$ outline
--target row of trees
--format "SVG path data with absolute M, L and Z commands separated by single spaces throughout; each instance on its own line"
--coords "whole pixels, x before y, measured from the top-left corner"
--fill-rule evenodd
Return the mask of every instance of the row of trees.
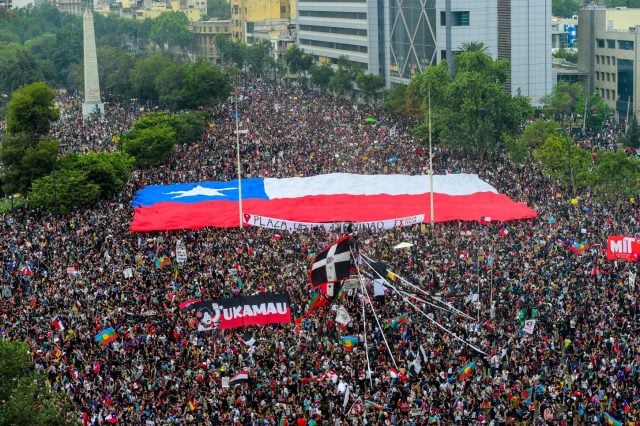
M 6 194 L 27 194 L 31 205 L 55 211 L 64 212 L 79 206 L 91 205 L 101 198 L 109 198 L 121 190 L 128 180 L 133 166 L 156 166 L 169 160 L 176 144 L 187 144 L 198 140 L 205 131 L 207 122 L 207 114 L 202 112 L 186 112 L 174 115 L 166 113 L 154 113 L 143 116 L 130 131 L 122 135 L 119 141 L 120 152 L 89 153 L 85 155 L 69 154 L 59 157 L 58 142 L 47 137 L 51 122 L 58 119 L 59 113 L 54 104 L 54 91 L 42 81 L 18 89 L 12 94 L 7 113 L 7 126 L 0 151 L 2 192 Z
M 624 152 L 601 150 L 593 152 L 580 148 L 563 129 L 584 124 L 591 133 L 598 132 L 612 112 L 598 93 L 585 98 L 583 86 L 577 84 L 559 83 L 551 94 L 543 99 L 543 114 L 556 120 L 539 119 L 521 131 L 523 123 L 532 117 L 534 111 L 528 98 L 521 96 L 512 96 L 504 90 L 509 74 L 509 63 L 502 60 L 494 60 L 480 48 L 470 48 L 455 56 L 454 74 L 449 74 L 446 62 L 430 67 L 422 74 L 414 77 L 408 86 L 394 86 L 386 93 L 385 106 L 398 114 L 412 117 L 421 123 L 414 132 L 426 141 L 430 132 L 434 143 L 480 159 L 497 156 L 506 151 L 514 162 L 528 164 L 536 160 L 541 164 L 545 172 L 575 191 L 585 188 L 602 195 L 619 194 L 637 194 L 640 184 L 640 162 Z M 627 145 L 636 147 L 640 145 L 640 129 L 635 118 L 630 124 L 624 140 Z
M 557 122 L 539 119 L 529 125 L 511 148 L 510 153 L 513 160 L 520 163 L 528 163 L 534 160 L 539 161 L 545 172 L 575 192 L 581 189 L 588 188 L 594 193 L 601 196 L 630 195 L 636 195 L 640 186 L 640 161 L 622 151 L 613 152 L 605 149 L 601 149 L 594 152 L 580 148 Z
M 64 212 L 74 207 L 93 204 L 99 197 L 108 197 L 118 192 L 128 180 L 134 159 L 125 153 L 91 153 L 86 155 L 70 154 L 59 158 L 59 142 L 47 137 L 51 122 L 59 119 L 59 112 L 54 105 L 55 92 L 43 82 L 37 82 L 20 88 L 14 92 L 9 102 L 7 114 L 7 126 L 0 150 L 0 160 L 3 164 L 1 179 L 3 193 L 12 195 L 17 193 L 29 195 L 31 205 Z
M 45 4 L 38 7 L 30 7 L 13 10 L 0 9 L 0 93 L 9 94 L 22 85 L 38 81 L 44 81 L 53 87 L 75 91 L 81 89 L 83 80 L 82 45 L 82 22 L 80 17 L 61 12 L 51 5 Z M 123 99 L 134 97 L 143 98 L 136 93 L 136 88 L 132 83 L 132 71 L 137 63 L 158 51 L 178 53 L 177 58 L 184 59 L 193 47 L 194 35 L 188 26 L 188 21 L 183 12 L 167 12 L 154 19 L 139 20 L 125 19 L 113 15 L 105 16 L 95 13 L 94 22 L 101 83 L 104 93 Z
M 347 56 L 341 56 L 338 60 L 335 68 L 328 64 L 314 64 L 312 55 L 306 53 L 300 48 L 294 45 L 285 52 L 285 60 L 291 73 L 298 75 L 300 83 L 306 84 L 309 75 L 309 81 L 323 93 L 330 90 L 339 95 L 348 95 L 353 96 L 356 88 L 360 90 L 368 101 L 373 101 L 385 84 L 384 78 L 378 75 L 366 72 L 357 65 L 350 61 Z

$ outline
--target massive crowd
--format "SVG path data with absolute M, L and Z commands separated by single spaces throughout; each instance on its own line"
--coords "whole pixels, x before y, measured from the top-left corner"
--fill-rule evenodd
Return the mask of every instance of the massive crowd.
M 362 425 L 409 425 L 444 424 L 535 425 L 607 424 L 607 416 L 626 424 L 640 424 L 640 335 L 636 332 L 639 313 L 635 263 L 605 261 L 604 246 L 608 235 L 637 235 L 638 204 L 625 198 L 606 205 L 584 193 L 576 200 L 535 168 L 515 166 L 499 155 L 483 164 L 437 148 L 434 161 L 436 173 L 474 172 L 509 196 L 536 209 L 538 218 L 502 224 L 454 222 L 357 233 L 359 249 L 424 290 L 423 299 L 441 298 L 462 311 L 461 315 L 418 302 L 422 314 L 397 294 L 368 298 L 376 309 L 363 311 L 357 291 L 340 299 L 352 319 L 348 325 L 339 325 L 328 305 L 303 318 L 311 295 L 307 272 L 314 255 L 339 236 L 323 231 L 284 233 L 256 227 L 138 234 L 128 231 L 133 214 L 129 204 L 135 191 L 150 184 L 234 179 L 236 174 L 232 103 L 211 109 L 212 123 L 206 135 L 194 144 L 178 147 L 169 165 L 136 171 L 121 194 L 90 209 L 57 216 L 22 209 L 2 217 L 0 333 L 4 339 L 24 339 L 31 345 L 33 362 L 55 389 L 65 390 L 78 410 L 80 424 L 101 425 L 117 419 L 118 424 L 311 425 Z M 425 149 L 413 139 L 408 124 L 365 106 L 263 82 L 253 82 L 238 109 L 243 127 L 249 130 L 240 143 L 244 176 L 306 176 L 330 172 L 422 174 L 429 167 Z M 267 291 L 289 293 L 296 323 L 198 332 L 194 316 L 177 308 L 180 302 L 193 298 L 212 299 Z M 106 114 L 101 126 L 79 127 L 78 109 L 71 106 L 52 134 L 65 140 L 71 150 L 110 149 L 108 136 L 121 130 L 126 117 Z M 248 370 L 249 383 L 223 388 L 223 378 Z M 96 333 L 112 326 L 119 336 L 107 346 L 95 342 Z M 176 240 L 184 242 L 188 255 L 183 265 L 175 262 Z M 571 240 L 587 241 L 589 246 L 580 256 L 567 248 Z M 344 335 L 360 337 L 352 351 L 340 343 Z M 483 354 L 434 325 L 432 319 L 480 350 Z M 165 255 L 174 263 L 159 269 L 155 261 Z M 536 319 L 533 334 L 523 331 L 525 320 Z M 400 241 L 412 244 L 408 249 L 393 249 Z M 464 366 L 472 366 L 466 378 L 460 378 Z M 255 337 L 255 345 L 246 344 L 247 334 Z M 366 117 L 375 117 L 378 124 L 365 124 Z M 65 329 L 51 325 L 56 317 Z

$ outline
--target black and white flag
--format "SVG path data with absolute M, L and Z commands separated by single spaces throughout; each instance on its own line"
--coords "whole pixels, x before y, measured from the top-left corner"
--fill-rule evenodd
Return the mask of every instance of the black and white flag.
M 349 277 L 351 259 L 350 248 L 350 236 L 346 236 L 327 247 L 322 250 L 315 258 L 309 273 L 311 283 L 313 288 L 315 289 L 324 284 L 329 283 L 333 283 L 341 281 Z

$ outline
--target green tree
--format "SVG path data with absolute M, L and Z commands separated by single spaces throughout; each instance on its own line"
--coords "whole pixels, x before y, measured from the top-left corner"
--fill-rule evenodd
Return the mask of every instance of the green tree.
M 181 49 L 182 53 L 186 58 L 186 49 L 192 45 L 194 38 L 193 32 L 188 28 L 189 22 L 187 16 L 182 12 L 175 12 L 163 12 L 156 18 L 153 21 L 150 34 L 151 40 L 162 48 L 166 45 L 170 48 L 177 48 Z
M 181 92 L 182 96 L 177 106 L 181 109 L 192 108 L 203 106 L 215 105 L 228 98 L 231 91 L 231 87 L 228 76 L 222 71 L 220 67 L 213 65 L 202 60 L 198 60 L 188 65 L 182 84 Z
M 577 14 L 580 4 L 579 0 L 552 0 L 552 15 L 558 17 L 569 18 Z
M 321 93 L 325 93 L 329 86 L 331 78 L 334 74 L 334 72 L 331 66 L 327 64 L 323 64 L 321 65 L 314 65 L 310 67 L 309 72 L 311 76 L 311 82 L 320 88 Z
M 582 114 L 584 106 L 584 87 L 579 83 L 569 83 L 565 81 L 561 81 L 556 84 L 551 93 L 543 98 L 542 100 L 544 107 L 548 114 L 555 116 L 558 114 L 562 116 L 573 113 L 577 113 Z
M 270 54 L 272 46 L 268 40 L 263 40 L 253 43 L 252 45 L 247 47 L 246 53 L 247 63 L 255 76 L 263 76 L 270 65 L 269 59 L 271 59 Z
M 0 401 L 7 401 L 13 391 L 15 379 L 29 374 L 32 369 L 30 365 L 30 359 L 29 348 L 27 344 L 22 342 L 15 342 L 0 340 Z
M 177 136 L 179 144 L 192 144 L 200 140 L 206 130 L 207 120 L 207 114 L 203 112 L 193 112 L 192 111 L 178 114 L 173 117 L 173 127 Z
M 605 150 L 600 150 L 597 152 L 595 168 L 592 174 L 592 178 L 591 185 L 600 193 L 604 195 L 637 195 L 640 188 L 640 161 L 626 155 L 623 151 L 613 152 Z
M 578 61 L 578 56 L 577 52 L 570 52 L 566 50 L 566 49 L 562 47 L 552 54 L 554 58 L 564 59 L 569 62 L 573 63 L 577 63 Z
M 45 82 L 37 82 L 22 87 L 16 90 L 12 95 L 8 105 L 6 120 L 6 129 L 8 133 L 24 133 L 34 140 L 40 136 L 48 134 L 50 127 L 50 123 L 59 118 L 59 112 L 54 103 L 55 93 Z
M 420 85 L 420 94 L 423 100 L 423 111 L 427 111 L 429 97 L 431 102 L 433 134 L 436 140 L 451 147 L 476 156 L 482 160 L 489 155 L 493 155 L 496 148 L 506 145 L 506 140 L 516 134 L 523 122 L 532 113 L 529 98 L 518 96 L 513 97 L 503 89 L 509 75 L 509 62 L 501 60 L 494 61 L 488 54 L 481 51 L 460 52 L 456 57 L 456 73 L 451 77 L 447 71 L 447 65 L 444 61 L 434 67 L 430 67 L 417 80 Z
M 69 170 L 82 172 L 90 183 L 94 183 L 98 185 L 100 189 L 100 195 L 104 197 L 112 196 L 122 189 L 128 180 L 130 175 L 131 168 L 134 162 L 133 158 L 124 153 L 90 152 L 84 155 L 76 154 L 67 155 L 60 160 L 60 170 Z
M 599 93 L 596 93 L 588 98 L 586 123 L 589 128 L 596 131 L 601 129 L 605 120 L 613 113 L 610 107 L 606 103 Z
M 247 52 L 248 48 L 246 44 L 241 42 L 229 39 L 219 34 L 215 39 L 216 48 L 220 54 L 222 61 L 226 64 L 235 64 L 239 70 L 243 70 L 247 59 Z
M 374 101 L 379 91 L 384 87 L 385 83 L 384 78 L 378 75 L 370 73 L 357 74 L 356 81 L 359 89 L 363 91 L 367 100 L 370 102 Z
M 101 88 L 104 92 L 118 99 L 130 99 L 132 96 L 132 90 L 130 74 L 134 63 L 132 55 L 121 48 L 117 47 L 105 47 L 97 49 L 99 75 Z
M 64 213 L 68 213 L 72 208 L 87 206 L 94 204 L 100 195 L 101 191 L 100 186 L 96 183 L 90 181 L 86 172 L 78 170 L 63 169 L 54 171 L 54 172 L 33 182 L 31 188 L 29 195 L 29 204 L 35 207 L 40 207 L 46 210 Z
M 396 115 L 406 115 L 405 108 L 405 97 L 407 85 L 395 83 L 392 83 L 391 86 L 383 91 L 383 96 L 384 108 L 388 111 Z
M 169 115 L 165 122 L 160 116 L 153 116 L 150 118 L 139 120 L 130 131 L 124 134 L 120 142 L 124 151 L 135 158 L 135 165 L 144 167 L 160 165 L 168 161 L 177 142 L 177 138 L 176 133 L 173 127 L 173 119 Z M 154 124 L 148 122 L 153 120 Z
M 544 171 L 551 176 L 561 181 L 561 183 L 575 191 L 576 187 L 582 187 L 588 185 L 592 179 L 589 170 L 591 159 L 590 154 L 576 145 L 566 134 L 553 134 L 548 137 L 543 145 L 534 152 L 535 157 L 543 166 Z
M 338 67 L 330 81 L 330 86 L 337 94 L 342 95 L 349 93 L 352 93 L 358 75 L 362 73 L 362 69 L 349 60 L 347 56 L 343 55 L 338 60 Z
M 188 69 L 188 65 L 184 63 L 171 63 L 159 72 L 155 80 L 155 89 L 158 94 L 158 100 L 172 110 L 177 110 L 181 108 L 183 104 L 185 95 L 184 86 L 184 82 Z
M 159 99 L 159 95 L 155 83 L 156 77 L 172 64 L 172 60 L 167 56 L 161 53 L 156 53 L 145 57 L 136 62 L 130 75 L 131 79 L 131 84 L 134 96 L 142 101 L 149 101 L 155 104 Z
M 6 341 L 0 341 L 0 426 L 70 426 L 76 423 L 70 404 L 64 399 L 64 395 L 53 392 L 42 374 L 34 371 L 31 362 L 28 345 L 22 342 Z
M 2 77 L 0 84 L 0 90 L 7 92 L 12 92 L 21 86 L 35 82 L 44 79 L 44 75 L 40 66 L 33 54 L 24 48 L 19 48 L 16 52 L 15 56 L 6 57 L 5 59 L 0 59 L 0 74 Z
M 230 4 L 228 0 L 207 0 L 207 18 L 217 18 L 223 20 L 230 19 L 231 12 L 231 8 Z
M 462 52 L 481 52 L 486 53 L 487 51 L 487 47 L 483 42 L 471 41 L 473 42 L 468 42 L 462 43 L 459 50 Z
M 313 56 L 304 52 L 305 51 L 294 44 L 289 47 L 285 53 L 284 57 L 290 73 L 299 75 L 298 76 L 299 81 L 301 77 L 305 77 L 310 68 L 313 63 Z
M 549 120 L 541 119 L 537 119 L 526 127 L 519 139 L 526 148 L 527 150 L 532 152 L 541 147 L 549 136 L 563 134 L 562 130 L 557 123 Z

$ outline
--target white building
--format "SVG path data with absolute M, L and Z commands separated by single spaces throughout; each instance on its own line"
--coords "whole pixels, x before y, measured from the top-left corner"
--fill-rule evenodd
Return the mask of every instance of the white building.
M 370 72 L 384 75 L 388 85 L 394 83 L 408 83 L 414 74 L 423 72 L 425 68 L 446 59 L 452 68 L 454 54 L 462 49 L 465 43 L 482 42 L 492 57 L 509 60 L 511 64 L 511 76 L 507 89 L 513 94 L 529 96 L 535 104 L 552 90 L 553 79 L 551 65 L 551 0 L 307 0 L 298 0 L 298 45 L 321 62 L 335 63 L 339 56 L 344 55 Z
M 300 48 L 313 55 L 318 62 L 325 63 L 336 63 L 340 56 L 347 56 L 349 60 L 371 73 L 382 74 L 381 64 L 379 58 L 379 46 L 378 33 L 379 27 L 378 16 L 378 0 L 297 0 L 297 41 Z
M 535 104 L 551 91 L 553 84 L 551 50 L 551 0 L 436 0 L 437 29 L 436 34 L 437 54 L 437 61 L 448 58 L 461 50 L 465 43 L 482 42 L 491 56 L 497 59 L 505 59 L 511 62 L 511 77 L 509 83 L 511 94 L 529 96 Z M 452 17 L 448 26 L 447 16 Z

